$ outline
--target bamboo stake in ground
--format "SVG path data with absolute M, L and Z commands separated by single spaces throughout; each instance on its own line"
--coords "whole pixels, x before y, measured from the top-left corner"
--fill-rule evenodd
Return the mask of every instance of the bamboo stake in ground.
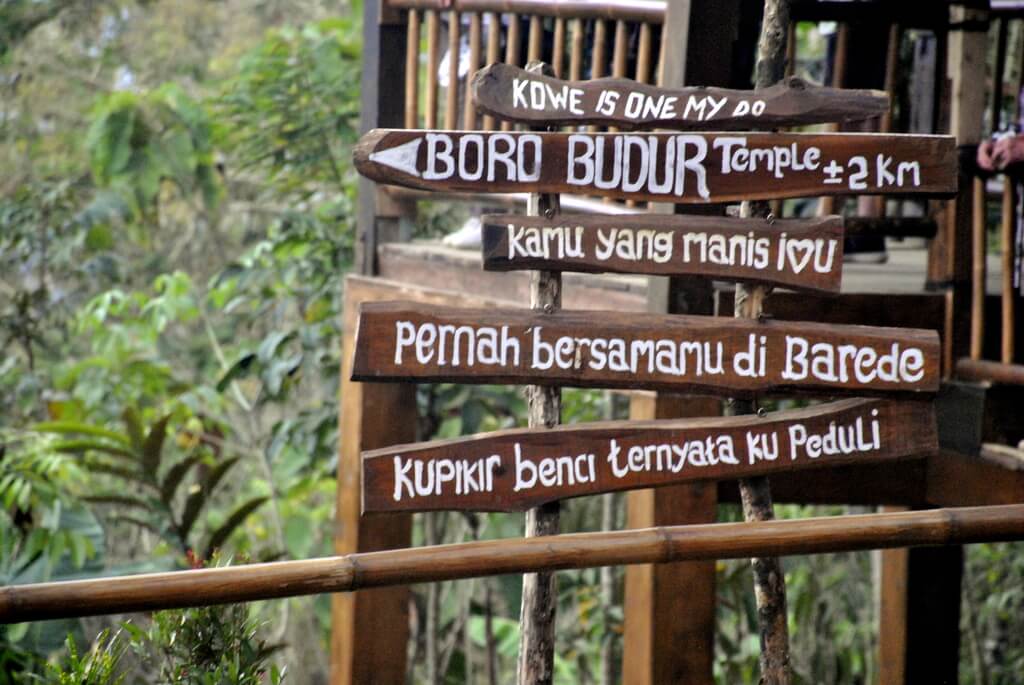
M 778 557 L 754 557 L 752 561 L 761 645 L 760 666 L 762 684 L 767 685 L 789 685 L 790 677 L 785 581 Z M 755 76 L 755 88 L 767 88 L 784 76 L 786 55 L 786 42 L 789 29 L 789 0 L 765 0 L 763 20 L 758 48 Z M 739 485 L 745 521 L 764 521 L 774 519 L 772 499 L 767 477 L 739 480 Z M 736 287 L 734 316 L 742 318 L 760 318 L 768 288 L 764 286 L 746 286 L 741 284 Z M 739 214 L 744 217 L 764 216 L 770 222 L 768 203 L 743 202 Z M 751 402 L 732 401 L 732 414 L 752 414 L 755 408 Z
M 557 599 L 556 576 L 550 572 L 523 575 L 519 651 L 517 673 L 519 685 L 550 684 L 553 678 L 554 632 Z M 550 386 L 527 386 L 528 427 L 551 428 L 560 423 L 561 393 L 559 388 Z M 549 313 L 556 311 L 561 307 L 561 273 L 556 271 L 535 271 L 531 278 L 531 308 Z M 527 511 L 525 522 L 525 537 L 532 537 L 559 534 L 560 503 L 555 501 Z M 527 215 L 552 217 L 560 211 L 558 194 L 530 194 Z M 526 70 L 553 75 L 551 66 L 533 61 Z

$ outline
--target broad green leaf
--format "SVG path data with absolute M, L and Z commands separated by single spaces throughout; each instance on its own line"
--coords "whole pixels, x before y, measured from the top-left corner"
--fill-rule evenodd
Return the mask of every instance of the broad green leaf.
M 107 438 L 126 446 L 131 444 L 129 438 L 124 434 L 97 426 L 73 421 L 48 421 L 35 424 L 31 427 L 35 432 L 65 434 L 81 434 Z
M 212 533 L 203 556 L 204 560 L 210 558 L 213 552 L 221 547 L 235 529 L 239 527 L 249 515 L 270 498 L 263 496 L 259 496 L 251 499 L 240 505 L 230 514 L 225 522 Z
M 51 447 L 58 453 L 81 455 L 90 451 L 102 452 L 107 455 L 124 459 L 133 465 L 138 464 L 138 456 L 131 451 L 121 446 L 88 439 L 77 439 L 57 442 Z
M 142 509 L 146 511 L 153 511 L 152 503 L 144 498 L 133 495 L 113 492 L 105 492 L 95 495 L 91 495 L 83 497 L 83 501 L 94 504 L 107 504 L 131 507 Z
M 141 419 L 137 410 L 133 407 L 127 407 L 122 413 L 122 417 L 125 423 L 131 447 L 135 450 L 141 453 L 144 441 L 144 431 Z
M 188 496 L 182 516 L 180 526 L 182 536 L 187 538 L 193 527 L 204 504 L 209 496 L 216 488 L 220 481 L 231 467 L 238 461 L 239 457 L 230 457 L 217 463 L 208 474 L 201 487 L 196 487 Z
M 160 465 L 163 447 L 166 436 L 167 426 L 170 416 L 166 415 L 155 422 L 151 427 L 142 447 L 142 460 L 143 474 L 155 482 Z
M 172 466 L 167 472 L 160 484 L 161 498 L 165 505 L 170 507 L 177 489 L 189 470 L 201 461 L 203 455 L 196 453 L 186 457 Z

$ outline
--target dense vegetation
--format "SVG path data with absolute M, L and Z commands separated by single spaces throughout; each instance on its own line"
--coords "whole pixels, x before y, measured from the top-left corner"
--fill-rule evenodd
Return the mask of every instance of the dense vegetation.
M 0 580 L 3 584 L 330 554 L 337 443 L 340 299 L 353 248 L 355 185 L 349 152 L 357 131 L 361 8 L 356 4 L 293 1 L 8 0 L 0 5 L 0 452 Z M 0 682 L 24 682 L 27 673 L 52 683 L 212 682 L 324 682 L 330 605 L 321 597 L 222 608 L 10 626 L 0 628 Z M 868 682 L 875 671 L 871 554 L 846 554 L 787 561 L 795 666 L 804 682 Z M 517 644 L 518 578 L 510 577 L 417 588 L 409 666 L 417 681 L 483 681 L 492 667 L 499 682 L 508 682 Z M 964 673 L 970 683 L 1010 683 L 1024 668 L 1021 616 L 1024 565 L 1017 546 L 972 547 L 966 573 Z M 618 569 L 564 573 L 560 582 L 558 674 L 566 682 L 599 682 L 620 658 L 622 572 Z M 512 389 L 423 386 L 420 391 L 423 437 L 465 434 L 523 422 L 524 400 Z M 718 675 L 723 683 L 753 681 L 758 647 L 755 610 L 746 563 L 719 563 Z M 417 518 L 416 543 L 521 535 L 521 516 L 435 514 Z M 563 527 L 574 531 L 623 526 L 621 496 L 576 500 L 567 507 Z M 567 391 L 565 417 L 578 422 L 622 413 L 607 394 Z M 459 209 L 424 205 L 417 230 L 424 235 L 455 224 Z M 786 515 L 834 512 L 793 508 Z M 723 506 L 721 519 L 738 518 L 738 512 Z

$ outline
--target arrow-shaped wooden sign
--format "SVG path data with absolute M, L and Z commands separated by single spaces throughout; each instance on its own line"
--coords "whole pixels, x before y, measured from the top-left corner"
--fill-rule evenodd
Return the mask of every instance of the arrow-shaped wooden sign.
M 439 191 L 572 193 L 679 203 L 696 203 L 845 194 L 913 194 L 950 195 L 956 191 L 956 141 L 949 136 L 863 134 L 673 133 L 551 133 L 436 131 L 376 129 L 363 136 L 353 152 L 358 172 L 378 182 Z
M 625 79 L 605 78 L 586 81 L 565 81 L 507 64 L 497 63 L 478 71 L 473 80 L 473 98 L 478 110 L 505 120 L 538 125 L 573 125 L 588 124 L 609 125 L 627 129 L 649 127 L 686 130 L 762 129 L 859 120 L 882 115 L 889 107 L 889 97 L 884 91 L 840 89 L 818 86 L 794 77 L 763 90 L 737 90 L 702 87 L 666 89 Z
M 615 422 L 560 426 L 549 430 L 517 429 L 464 438 L 390 447 L 363 453 L 362 484 L 363 512 L 446 510 L 517 511 L 564 498 L 699 480 L 724 480 L 816 467 L 869 463 L 934 453 L 937 449 L 935 418 L 931 402 L 852 399 L 799 410 L 755 416 L 636 422 Z

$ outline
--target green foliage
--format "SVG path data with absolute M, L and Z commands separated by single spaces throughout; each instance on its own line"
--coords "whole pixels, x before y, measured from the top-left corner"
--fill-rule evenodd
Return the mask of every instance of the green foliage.
M 168 685 L 278 685 L 284 681 L 285 672 L 268 661 L 277 647 L 268 646 L 259 634 L 260 625 L 244 604 L 229 605 L 155 612 L 145 629 L 131 622 L 123 623 L 116 633 L 105 630 L 98 635 L 90 650 L 82 654 L 71 635 L 65 642 L 65 655 L 47 665 L 44 673 L 35 677 L 36 681 L 52 685 L 117 685 L 129 679 L 133 682 L 157 682 Z M 124 658 L 130 649 L 135 658 L 135 665 Z
M 256 496 L 237 504 L 220 525 L 210 531 L 202 548 L 195 532 L 200 513 L 213 499 L 228 472 L 238 461 L 238 456 L 222 456 L 217 445 L 214 450 L 201 438 L 182 441 L 190 447 L 172 464 L 166 448 L 170 415 L 163 415 L 146 427 L 135 409 L 127 408 L 123 415 L 125 431 L 121 432 L 71 421 L 54 421 L 37 424 L 36 430 L 66 437 L 51 447 L 58 453 L 81 456 L 84 469 L 111 477 L 112 487 L 95 491 L 82 499 L 95 505 L 113 505 L 125 513 L 114 513 L 114 519 L 152 531 L 177 548 L 181 554 L 202 550 L 201 558 L 208 559 L 252 513 L 268 500 L 266 496 Z
M 48 685 L 120 685 L 125 679 L 125 674 L 119 672 L 119 664 L 127 648 L 126 644 L 119 638 L 120 632 L 111 635 L 110 630 L 104 630 L 98 635 L 92 648 L 86 653 L 80 655 L 75 641 L 69 636 L 66 641 L 67 655 L 63 663 L 51 663 L 47 665 L 45 675 L 37 680 Z
M 309 194 L 320 181 L 332 184 L 334 192 L 343 191 L 352 180 L 349 147 L 356 137 L 359 111 L 359 75 L 357 59 L 360 51 L 358 24 L 348 19 L 332 19 L 309 24 L 300 29 L 284 28 L 268 32 L 261 44 L 243 56 L 235 66 L 238 72 L 225 81 L 222 93 L 214 104 L 227 150 L 231 150 L 240 169 L 247 171 L 261 170 L 274 183 L 276 192 Z
M 47 579 L 66 554 L 73 568 L 79 569 L 97 553 L 94 520 L 72 493 L 72 489 L 83 481 L 84 475 L 74 461 L 61 454 L 54 441 L 0 432 L 0 552 L 0 580 L 3 584 Z M 71 525 L 75 518 L 79 523 Z
M 114 92 L 100 99 L 96 105 L 85 142 L 96 187 L 116 190 L 135 214 L 143 214 L 157 203 L 164 180 L 173 183 L 185 198 L 199 196 L 206 211 L 215 211 L 222 196 L 221 184 L 214 167 L 211 124 L 205 109 L 175 84 L 166 84 L 155 90 L 142 94 L 125 91 Z
M 969 684 L 1008 685 L 1019 681 L 1024 669 L 1024 631 L 1021 626 L 1024 615 L 1024 543 L 981 544 L 965 547 L 965 564 L 963 582 L 963 603 L 961 615 L 961 682 Z
M 257 636 L 259 625 L 250 616 L 246 605 L 229 605 L 156 612 L 147 631 L 129 623 L 122 627 L 130 634 L 132 650 L 139 656 L 153 680 L 170 685 L 277 685 L 284 680 L 284 672 L 267 661 L 274 650 Z

